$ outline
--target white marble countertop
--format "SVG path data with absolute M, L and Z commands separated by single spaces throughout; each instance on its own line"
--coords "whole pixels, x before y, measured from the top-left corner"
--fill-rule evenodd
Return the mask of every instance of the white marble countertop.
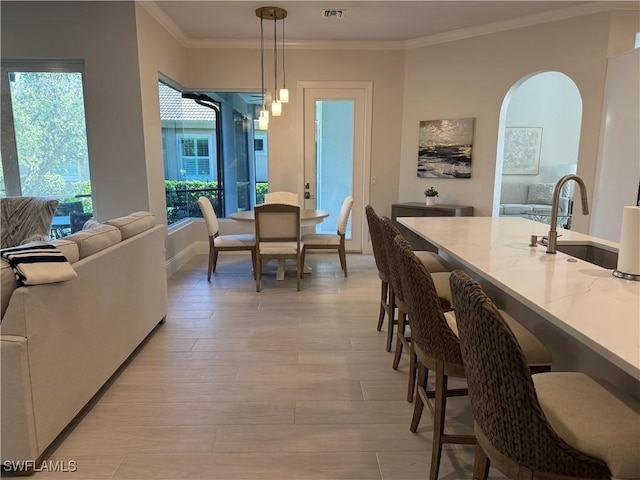
M 547 254 L 545 246 L 528 247 L 531 235 L 547 235 L 549 226 L 522 218 L 494 217 L 403 217 L 396 220 L 438 247 L 444 252 L 530 308 L 635 378 L 640 378 L 640 282 L 614 278 L 611 271 L 581 260 L 568 262 L 572 257 L 562 253 Z M 558 229 L 559 242 L 584 243 L 595 243 L 617 252 L 619 244 L 564 229 Z

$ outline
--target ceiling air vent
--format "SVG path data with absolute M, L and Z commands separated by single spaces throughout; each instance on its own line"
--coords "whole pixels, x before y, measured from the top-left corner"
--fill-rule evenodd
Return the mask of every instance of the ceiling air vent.
M 323 10 L 323 18 L 329 19 L 333 18 L 338 19 L 342 19 L 345 17 L 346 13 L 346 9 L 327 9 Z

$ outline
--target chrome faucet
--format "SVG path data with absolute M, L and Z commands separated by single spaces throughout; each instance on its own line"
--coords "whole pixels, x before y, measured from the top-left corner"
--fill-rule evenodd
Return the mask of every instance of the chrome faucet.
M 560 195 L 563 185 L 571 180 L 575 180 L 580 189 L 582 208 L 582 213 L 585 215 L 589 214 L 586 186 L 581 178 L 574 174 L 570 174 L 562 177 L 557 183 L 554 190 L 553 199 L 551 225 L 548 235 L 547 248 L 546 253 L 552 254 L 556 254 L 557 232 L 558 208 Z

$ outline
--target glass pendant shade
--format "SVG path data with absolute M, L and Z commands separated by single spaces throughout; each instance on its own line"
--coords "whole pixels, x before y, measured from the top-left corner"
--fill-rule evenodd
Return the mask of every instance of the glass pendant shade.
M 265 109 L 260 110 L 259 121 L 259 128 L 265 131 L 268 127 L 269 119 L 269 111 Z
M 280 116 L 282 112 L 282 105 L 280 101 L 276 100 L 275 99 L 272 103 L 271 108 L 271 112 L 272 116 Z
M 279 99 L 281 103 L 288 103 L 289 101 L 289 93 L 288 89 L 284 88 L 283 88 L 279 90 Z

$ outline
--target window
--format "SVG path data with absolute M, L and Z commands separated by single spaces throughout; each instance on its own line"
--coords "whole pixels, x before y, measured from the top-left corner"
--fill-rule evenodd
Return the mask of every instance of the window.
M 168 224 L 174 224 L 184 219 L 202 216 L 196 200 L 202 195 L 210 198 L 218 217 L 225 217 L 234 212 L 251 209 L 256 203 L 262 203 L 267 184 L 267 161 L 266 132 L 257 132 L 254 128 L 255 111 L 263 103 L 261 94 L 217 92 L 189 92 L 166 79 L 159 79 L 159 93 Z M 256 145 L 260 145 L 260 150 L 256 151 Z M 224 150 L 221 144 L 224 137 Z
M 211 149 L 212 135 L 186 136 L 178 135 L 181 166 L 181 170 L 185 179 L 192 180 L 196 179 L 201 180 L 214 180 L 212 173 L 212 162 Z
M 3 127 L 2 146 L 2 175 L 1 196 L 43 196 L 56 198 L 62 203 L 80 203 L 84 212 L 88 213 L 93 211 L 92 203 L 83 91 L 83 64 L 76 62 L 16 62 L 2 62 L 2 120 Z M 66 214 L 64 219 L 57 219 L 57 224 L 65 224 L 59 231 L 70 232 L 70 223 Z

